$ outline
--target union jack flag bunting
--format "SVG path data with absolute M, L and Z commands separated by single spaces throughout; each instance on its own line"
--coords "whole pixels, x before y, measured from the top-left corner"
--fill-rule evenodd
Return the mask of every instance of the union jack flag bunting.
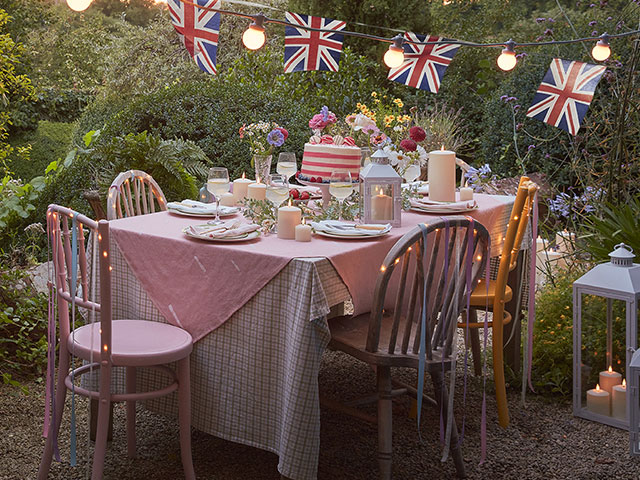
M 527 112 L 527 117 L 534 118 L 562 129 L 573 135 L 577 133 L 594 95 L 595 89 L 607 67 L 580 62 L 563 60 L 557 58 L 552 60 L 550 67 L 543 79 L 535 95 L 533 103 Z
M 298 71 L 310 71 L 314 70 L 333 71 L 338 71 L 344 35 L 340 33 L 320 32 L 307 30 L 286 25 L 285 33 L 284 72 L 288 73 Z M 345 28 L 346 23 L 342 21 L 319 17 L 298 14 L 286 11 L 286 20 L 291 23 L 312 28 L 333 30 L 337 32 Z
M 459 45 L 448 44 L 430 45 L 418 45 L 410 43 L 404 43 L 405 59 L 401 66 L 389 69 L 388 79 L 416 88 L 436 93 L 438 92 L 444 73 L 459 48 Z M 415 34 L 407 31 L 404 35 L 406 40 L 419 43 L 441 41 L 447 41 L 442 37 L 428 36 Z
M 220 13 L 204 10 L 178 0 L 168 0 L 168 7 L 171 20 L 183 43 L 199 68 L 208 74 L 217 74 L 216 60 L 220 22 Z M 221 0 L 190 0 L 191 2 L 204 7 L 221 9 L 222 4 Z

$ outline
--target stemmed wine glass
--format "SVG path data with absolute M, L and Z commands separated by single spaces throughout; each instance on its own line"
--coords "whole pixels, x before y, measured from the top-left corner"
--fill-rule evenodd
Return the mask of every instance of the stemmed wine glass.
M 276 171 L 279 174 L 285 175 L 288 180 L 297 173 L 297 165 L 296 156 L 294 152 L 282 152 L 279 154 Z
M 219 215 L 219 210 L 220 196 L 224 193 L 228 192 L 230 187 L 229 177 L 227 168 L 221 167 L 212 167 L 209 171 L 207 186 L 207 190 L 213 195 L 216 201 L 216 218 L 213 220 L 206 223 L 213 225 L 221 224 L 222 222 Z
M 329 187 L 329 193 L 339 201 L 339 220 L 342 221 L 342 206 L 345 199 L 350 196 L 353 191 L 353 186 L 351 174 L 348 169 L 336 169 L 331 172 Z
M 268 177 L 266 192 L 266 199 L 272 203 L 277 209 L 289 196 L 289 188 L 287 176 L 283 174 L 273 174 Z

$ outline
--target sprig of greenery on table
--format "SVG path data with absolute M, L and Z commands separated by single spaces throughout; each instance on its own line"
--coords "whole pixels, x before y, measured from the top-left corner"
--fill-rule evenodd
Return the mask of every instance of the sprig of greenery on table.
M 256 224 L 260 225 L 265 233 L 270 231 L 277 222 L 276 210 L 271 202 L 267 200 L 259 200 L 246 198 L 245 200 L 241 202 L 241 205 L 245 207 L 243 215 Z
M 298 206 L 302 209 L 303 216 L 312 220 L 312 221 L 317 222 L 324 220 L 338 220 L 340 217 L 345 220 L 352 221 L 358 217 L 359 209 L 359 194 L 355 191 L 351 196 L 340 204 L 335 198 L 332 198 L 326 208 L 323 206 L 313 208 L 308 205 L 303 203 Z
M 411 207 L 411 202 L 410 204 L 411 199 L 416 198 L 420 198 L 420 194 L 418 192 L 418 185 L 412 185 L 407 188 L 401 188 L 402 200 L 402 209 L 405 211 L 409 211 Z

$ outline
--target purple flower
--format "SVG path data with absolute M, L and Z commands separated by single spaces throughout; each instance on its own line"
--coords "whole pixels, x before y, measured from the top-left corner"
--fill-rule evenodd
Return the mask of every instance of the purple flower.
M 329 117 L 329 110 L 327 106 L 323 106 L 320 112 L 322 116 L 324 122 L 327 122 Z
M 547 28 L 543 33 L 543 35 L 549 36 L 553 35 L 553 30 L 549 28 Z
M 521 105 L 517 104 L 513 106 L 513 109 L 514 113 L 517 113 L 521 107 Z
M 546 159 L 547 159 L 551 158 L 550 154 L 546 153 L 544 157 Z
M 517 131 L 521 130 L 524 125 L 522 122 L 521 122 L 516 125 L 516 131 Z
M 598 36 L 598 31 L 595 30 L 591 32 L 591 36 L 596 37 L 594 36 Z
M 489 183 L 493 178 L 492 172 L 490 167 L 487 163 L 478 169 L 474 167 L 470 167 L 469 171 L 464 174 L 470 186 L 477 192 L 482 191 L 482 185 Z
M 536 23 L 540 24 L 541 23 L 545 22 L 546 19 L 542 17 L 539 17 L 535 19 Z
M 555 20 L 553 18 L 549 18 L 548 17 L 547 22 L 551 23 L 555 23 Z
M 525 52 L 521 52 L 521 53 L 516 54 L 516 58 L 519 59 L 527 57 L 529 55 Z
M 279 147 L 283 145 L 285 139 L 283 133 L 278 129 L 273 129 L 267 136 L 267 142 L 271 145 L 277 147 Z
M 621 21 L 617 23 L 615 28 L 617 29 L 615 30 L 620 30 L 625 24 L 625 23 L 622 19 Z
M 549 209 L 554 215 L 567 218 L 569 217 L 571 210 L 571 198 L 568 194 L 564 193 L 560 193 L 554 198 L 549 200 Z
M 527 151 L 530 152 L 534 149 L 536 148 L 536 146 L 532 144 L 530 146 L 529 144 Z
M 589 26 L 593 26 L 597 24 L 597 21 L 595 20 L 592 21 L 588 23 Z

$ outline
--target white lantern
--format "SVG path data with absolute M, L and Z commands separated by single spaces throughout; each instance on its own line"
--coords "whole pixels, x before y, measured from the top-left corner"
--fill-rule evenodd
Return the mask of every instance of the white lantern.
M 638 301 L 640 297 L 640 265 L 633 263 L 634 255 L 631 248 L 624 244 L 618 244 L 610 255 L 611 261 L 598 265 L 573 283 L 573 371 L 573 415 L 625 429 L 629 428 L 629 397 L 626 393 L 626 387 L 622 384 L 626 375 L 631 383 L 629 367 L 632 353 L 638 346 Z M 622 326 L 626 329 L 622 337 Z
M 371 157 L 371 162 L 362 169 L 360 176 L 360 189 L 363 206 L 364 223 L 385 224 L 389 223 L 394 227 L 401 227 L 401 216 L 402 198 L 401 187 L 402 179 L 390 164 L 387 156 L 380 147 Z
M 640 401 L 638 392 L 640 384 L 640 350 L 636 350 L 633 354 L 629 367 L 629 372 L 627 376 L 629 380 L 628 385 L 629 392 L 628 395 L 628 401 L 630 417 L 629 431 L 630 433 L 630 453 L 633 455 L 640 455 Z

